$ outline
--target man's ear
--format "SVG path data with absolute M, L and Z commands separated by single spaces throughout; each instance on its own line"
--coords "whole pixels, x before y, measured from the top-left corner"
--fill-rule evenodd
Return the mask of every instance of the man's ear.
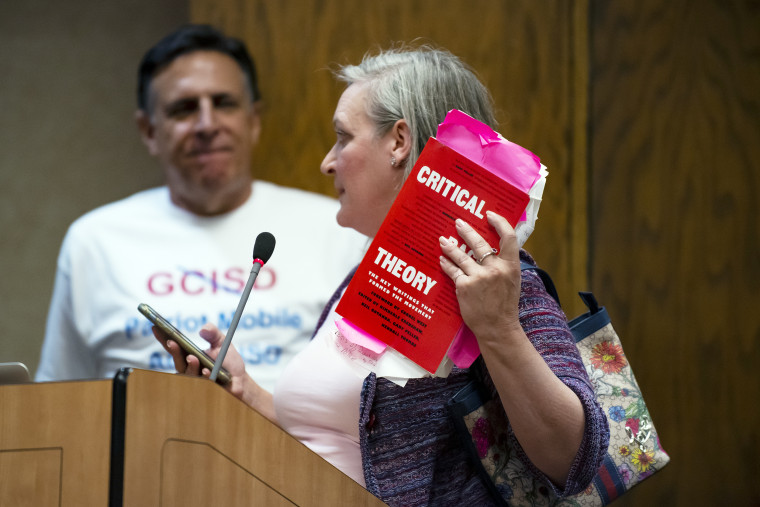
M 249 132 L 251 144 L 252 147 L 256 147 L 258 143 L 260 137 L 261 129 L 261 121 L 260 108 L 258 103 L 254 103 L 251 108 L 249 121 Z
M 409 126 L 405 119 L 401 119 L 396 121 L 391 130 L 392 146 L 392 157 L 398 161 L 397 167 L 404 169 L 412 147 L 413 140 Z
M 155 136 L 155 129 L 153 125 L 149 114 L 142 109 L 138 109 L 135 113 L 135 119 L 139 133 L 143 142 L 152 156 L 157 155 L 157 150 Z

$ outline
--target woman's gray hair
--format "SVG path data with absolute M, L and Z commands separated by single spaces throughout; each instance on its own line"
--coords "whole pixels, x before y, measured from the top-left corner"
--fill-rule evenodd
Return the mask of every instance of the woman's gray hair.
M 342 66 L 335 70 L 336 79 L 348 84 L 368 84 L 367 115 L 376 126 L 379 137 L 386 134 L 398 120 L 405 119 L 410 127 L 413 143 L 408 159 L 404 161 L 406 178 L 429 138 L 436 135 L 437 128 L 451 109 L 458 109 L 495 129 L 496 125 L 491 95 L 469 66 L 448 51 L 427 46 L 413 48 L 401 47 L 381 51 L 376 54 L 367 53 L 360 64 Z

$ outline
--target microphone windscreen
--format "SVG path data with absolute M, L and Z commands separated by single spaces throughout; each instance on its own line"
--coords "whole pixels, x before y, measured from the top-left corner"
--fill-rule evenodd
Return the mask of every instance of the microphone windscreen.
M 257 237 L 253 249 L 253 259 L 259 259 L 264 263 L 268 262 L 274 251 L 276 241 L 273 235 L 268 232 L 262 232 Z

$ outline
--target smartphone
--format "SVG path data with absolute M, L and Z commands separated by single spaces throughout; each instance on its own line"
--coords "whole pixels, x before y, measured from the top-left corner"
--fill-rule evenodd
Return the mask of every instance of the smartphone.
M 198 358 L 202 367 L 213 371 L 215 361 L 189 339 L 181 332 L 151 307 L 144 303 L 138 304 L 138 310 L 155 325 L 165 333 L 182 348 L 185 352 Z M 222 385 L 226 385 L 231 381 L 231 377 L 228 371 L 222 367 L 217 374 L 216 382 Z

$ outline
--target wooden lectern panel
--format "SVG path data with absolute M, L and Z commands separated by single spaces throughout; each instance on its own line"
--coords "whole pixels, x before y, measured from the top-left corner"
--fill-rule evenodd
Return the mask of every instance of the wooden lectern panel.
M 111 412 L 112 382 L 108 380 L 80 382 L 58 382 L 0 386 L 0 506 L 61 507 L 106 506 L 108 501 L 110 447 L 111 443 Z
M 28 507 L 53 507 L 61 504 L 62 447 L 50 449 L 34 449 L 0 450 L 0 506 Z
M 328 505 L 381 506 L 385 504 L 302 444 L 219 386 L 205 379 L 141 370 L 134 370 L 125 375 L 126 400 L 113 399 L 115 404 L 125 402 L 123 474 L 123 506 L 186 506 L 190 502 L 203 505 L 216 504 L 225 506 L 276 505 L 321 506 Z
M 214 505 L 219 495 L 217 491 L 224 491 L 225 505 L 246 506 L 255 504 L 270 507 L 290 507 L 297 505 L 257 477 L 210 445 L 205 443 L 174 440 L 167 440 L 162 451 L 160 495 L 162 501 L 161 505 L 179 504 L 186 505 Z M 217 475 L 212 489 L 209 485 L 208 470 L 225 471 Z M 186 466 L 189 462 L 198 466 Z

